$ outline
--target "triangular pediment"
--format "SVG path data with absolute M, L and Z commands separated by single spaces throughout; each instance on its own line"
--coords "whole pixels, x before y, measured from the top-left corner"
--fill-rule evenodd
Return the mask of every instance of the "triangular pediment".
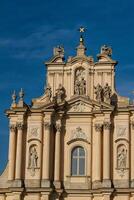
M 67 102 L 68 106 L 68 113 L 89 113 L 105 110 L 113 110 L 113 106 L 112 106 L 109 104 L 103 102 L 101 103 L 98 102 L 90 99 L 89 97 L 85 96 L 77 96 L 72 98 Z

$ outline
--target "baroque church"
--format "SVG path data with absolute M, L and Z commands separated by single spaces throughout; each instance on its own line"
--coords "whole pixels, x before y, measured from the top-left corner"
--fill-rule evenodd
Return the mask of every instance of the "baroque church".
M 134 106 L 130 104 L 129 98 L 123 97 L 116 92 L 115 83 L 115 70 L 117 63 L 112 57 L 112 48 L 104 44 L 101 48 L 95 61 L 93 57 L 86 54 L 86 48 L 84 42 L 83 35 L 80 36 L 79 44 L 76 49 L 76 54 L 74 57 L 70 56 L 65 61 L 64 56 L 64 48 L 60 46 L 54 48 L 52 58 L 45 63 L 47 70 L 46 86 L 43 96 L 32 99 L 31 105 L 27 105 L 24 101 L 24 93 L 22 89 L 19 94 L 19 99 L 17 102 L 15 91 L 12 96 L 12 103 L 10 108 L 6 110 L 6 115 L 9 120 L 9 152 L 7 165 L 0 177 L 0 200 L 134 200 Z M 80 32 L 83 32 L 83 28 L 80 28 Z

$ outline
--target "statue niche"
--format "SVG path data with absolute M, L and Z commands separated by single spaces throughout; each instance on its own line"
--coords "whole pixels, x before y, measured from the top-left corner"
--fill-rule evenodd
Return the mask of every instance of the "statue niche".
M 117 168 L 120 169 L 125 169 L 127 166 L 127 150 L 125 146 L 126 145 L 119 145 L 117 149 Z
M 34 176 L 35 174 L 35 169 L 39 168 L 38 167 L 38 156 L 37 152 L 36 145 L 34 145 L 30 147 L 29 152 L 29 159 L 28 168 L 31 169 L 31 175 Z
M 74 87 L 74 94 L 79 95 L 86 95 L 86 86 L 85 73 L 85 69 L 81 68 L 78 68 L 75 72 Z

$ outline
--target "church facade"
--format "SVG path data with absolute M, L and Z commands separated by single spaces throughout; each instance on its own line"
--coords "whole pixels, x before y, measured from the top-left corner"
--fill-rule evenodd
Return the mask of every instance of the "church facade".
M 15 91 L 12 96 L 13 101 L 11 105 L 10 109 L 6 110 L 6 114 L 9 120 L 9 150 L 8 163 L 6 168 L 0 177 L 0 200 L 97 200 L 134 200 L 134 106 L 130 104 L 128 98 L 119 96 L 116 91 L 115 84 L 115 67 L 117 62 L 112 59 L 112 49 L 106 45 L 102 46 L 100 52 L 97 56 L 97 61 L 94 61 L 93 56 L 87 56 L 83 37 L 81 36 L 75 57 L 69 57 L 65 62 L 64 57 L 64 48 L 59 46 L 54 49 L 52 58 L 46 63 L 47 71 L 47 81 L 44 93 L 41 97 L 33 99 L 31 105 L 27 105 L 24 101 L 24 93 L 22 89 L 19 94 L 19 100 L 17 103 Z

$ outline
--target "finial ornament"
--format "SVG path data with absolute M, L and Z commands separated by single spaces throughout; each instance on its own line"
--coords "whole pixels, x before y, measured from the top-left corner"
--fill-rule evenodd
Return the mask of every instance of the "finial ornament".
M 16 101 L 17 97 L 15 89 L 12 95 L 12 101 L 11 108 L 17 107 L 16 106 Z
M 86 48 L 84 44 L 84 42 L 83 33 L 87 30 L 85 28 L 81 26 L 78 30 L 80 33 L 79 46 L 77 48 L 77 56 L 81 56 L 85 55 Z
M 18 104 L 18 107 L 23 107 L 24 105 L 24 92 L 22 88 L 21 89 L 19 93 L 19 97 L 20 97 Z
M 86 30 L 82 25 L 78 30 L 80 33 L 84 33 Z
M 20 100 L 23 100 L 24 94 L 24 92 L 22 88 L 21 89 L 19 93 Z

